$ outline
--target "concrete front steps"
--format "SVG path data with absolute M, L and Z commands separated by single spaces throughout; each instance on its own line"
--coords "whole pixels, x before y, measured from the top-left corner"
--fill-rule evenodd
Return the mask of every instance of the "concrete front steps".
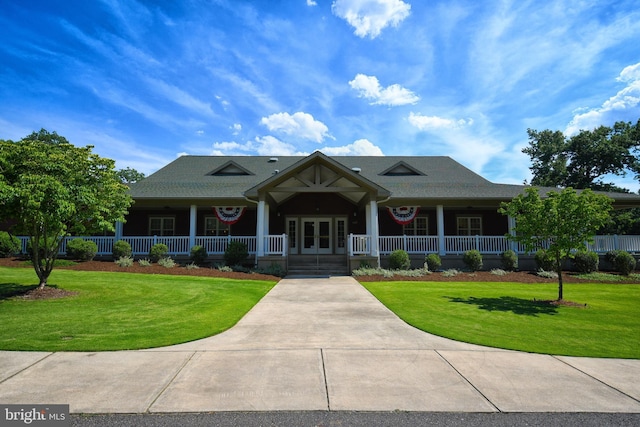
M 312 276 L 349 275 L 350 273 L 346 255 L 289 255 L 288 260 L 288 264 L 287 275 L 291 276 L 306 275 Z

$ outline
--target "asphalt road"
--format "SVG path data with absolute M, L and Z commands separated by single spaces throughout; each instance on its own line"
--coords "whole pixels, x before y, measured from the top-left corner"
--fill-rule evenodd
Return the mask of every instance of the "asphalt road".
M 436 426 L 441 427 L 478 426 L 497 427 L 528 426 L 599 427 L 606 426 L 635 427 L 640 425 L 640 413 L 629 414 L 613 413 L 454 413 L 420 412 L 349 412 L 305 411 L 295 412 L 280 411 L 276 412 L 229 412 L 173 414 L 143 414 L 71 415 L 71 425 L 75 427 L 224 427 L 252 426 L 271 427 L 289 426 L 302 427 L 393 427 Z

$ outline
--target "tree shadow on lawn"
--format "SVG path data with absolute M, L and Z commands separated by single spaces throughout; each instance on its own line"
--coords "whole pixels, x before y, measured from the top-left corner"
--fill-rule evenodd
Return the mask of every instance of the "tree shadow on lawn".
M 0 283 L 0 301 L 9 299 L 18 296 L 22 296 L 28 293 L 38 287 L 37 284 L 26 286 L 21 284 L 15 283 Z
M 449 297 L 445 296 L 444 298 L 448 298 L 452 303 L 461 303 L 478 306 L 479 309 L 490 311 L 512 312 L 519 315 L 537 316 L 543 314 L 550 315 L 554 315 L 558 313 L 557 308 L 551 301 L 531 300 L 506 296 L 495 298 L 481 298 L 471 297 L 467 298 L 453 297 Z

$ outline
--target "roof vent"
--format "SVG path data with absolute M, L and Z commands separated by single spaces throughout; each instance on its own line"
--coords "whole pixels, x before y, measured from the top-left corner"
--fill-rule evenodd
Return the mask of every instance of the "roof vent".
M 267 161 L 271 163 L 272 162 L 277 162 L 279 160 L 278 157 L 272 157 Z
M 361 168 L 359 167 L 354 167 L 350 169 L 352 170 L 352 171 L 359 174 L 361 172 Z
M 278 174 L 280 171 L 281 170 L 275 169 L 273 173 L 274 174 Z

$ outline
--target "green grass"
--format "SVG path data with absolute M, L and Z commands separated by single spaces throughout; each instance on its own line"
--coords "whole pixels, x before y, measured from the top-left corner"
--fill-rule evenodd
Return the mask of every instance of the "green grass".
M 456 340 L 493 347 L 539 353 L 576 356 L 622 358 L 640 358 L 640 285 L 608 284 L 565 284 L 564 295 L 567 300 L 583 304 L 583 307 L 554 306 L 541 301 L 556 299 L 558 284 L 483 283 L 412 282 L 362 282 L 364 286 L 385 305 L 406 322 L 424 331 Z
M 37 280 L 33 269 L 0 268 L 0 350 L 81 351 L 99 351 L 150 348 L 186 342 L 214 335 L 231 327 L 275 285 L 275 281 L 238 280 L 184 276 L 54 270 L 48 282 L 69 291 L 75 291 L 77 295 L 61 299 L 39 300 L 27 300 L 16 297 L 35 286 Z

